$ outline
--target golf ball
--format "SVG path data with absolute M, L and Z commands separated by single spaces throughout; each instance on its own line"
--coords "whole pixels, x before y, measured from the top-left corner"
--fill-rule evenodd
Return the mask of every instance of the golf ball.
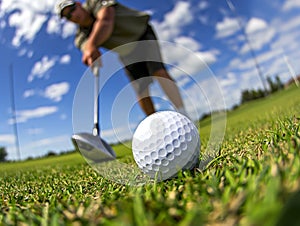
M 200 147 L 200 138 L 198 130 L 191 120 L 185 116 L 175 111 L 159 111 L 145 118 L 138 126 L 133 135 L 132 145 L 133 157 L 138 166 L 141 170 L 152 178 L 155 178 L 160 181 L 176 176 L 180 170 L 188 170 L 194 168 L 199 161 Z

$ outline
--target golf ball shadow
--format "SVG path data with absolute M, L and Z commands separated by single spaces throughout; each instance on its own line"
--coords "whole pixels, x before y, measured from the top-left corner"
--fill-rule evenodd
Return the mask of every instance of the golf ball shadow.
M 106 178 L 114 178 L 114 181 L 121 184 L 132 185 L 141 185 L 146 183 L 152 179 L 148 175 L 144 174 L 136 167 L 132 167 L 131 165 L 120 162 L 117 159 L 115 153 L 111 148 L 104 140 L 97 136 L 87 133 L 80 133 L 72 135 L 72 141 L 77 150 L 79 151 L 89 165 L 98 173 Z

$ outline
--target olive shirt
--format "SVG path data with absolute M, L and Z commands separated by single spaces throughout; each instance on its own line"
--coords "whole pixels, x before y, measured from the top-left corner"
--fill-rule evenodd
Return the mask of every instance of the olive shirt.
M 150 16 L 146 13 L 131 9 L 116 2 L 116 0 L 88 0 L 82 5 L 95 19 L 97 14 L 97 13 L 101 8 L 111 6 L 115 8 L 115 18 L 113 31 L 110 37 L 98 47 L 102 47 L 117 52 L 126 69 L 127 74 L 132 82 L 132 85 L 138 94 L 142 95 L 144 91 L 153 81 L 152 77 L 155 71 L 161 69 L 165 69 L 161 56 L 159 45 L 156 41 L 152 42 L 147 42 L 147 45 L 137 41 L 142 41 L 157 40 L 156 35 L 149 24 Z M 75 44 L 79 49 L 83 50 L 88 37 L 92 30 L 92 26 L 88 28 L 79 27 L 75 37 Z
M 126 7 L 119 3 L 114 0 L 87 0 L 85 4 L 81 5 L 95 18 L 96 18 L 97 13 L 101 8 L 111 6 L 115 7 L 115 19 L 114 28 L 112 33 L 108 40 L 107 40 L 100 46 L 110 50 L 111 50 L 117 47 L 131 42 L 138 41 L 143 34 L 145 33 L 150 17 L 148 14 Z M 75 39 L 75 44 L 79 49 L 83 50 L 85 44 L 90 33 L 92 28 L 87 28 L 79 27 L 76 34 Z M 122 55 L 127 55 L 129 50 L 118 54 Z

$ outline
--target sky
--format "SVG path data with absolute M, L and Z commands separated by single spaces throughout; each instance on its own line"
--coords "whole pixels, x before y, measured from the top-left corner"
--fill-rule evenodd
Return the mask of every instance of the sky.
M 170 0 L 158 1 L 120 0 L 119 2 L 136 9 L 148 12 L 151 16 L 151 22 L 160 41 L 164 61 L 168 66 L 168 70 L 179 86 L 186 109 L 190 117 L 194 120 L 213 110 L 228 109 L 240 103 L 241 91 L 248 89 L 263 89 L 266 76 L 273 78 L 278 75 L 283 82 L 290 80 L 294 74 L 298 74 L 300 70 L 299 58 L 300 54 L 300 0 L 238 0 L 227 0 L 180 1 Z M 7 159 L 12 160 L 25 159 L 29 157 L 40 157 L 51 151 L 58 153 L 74 149 L 70 139 L 73 133 L 82 131 L 91 132 L 93 124 L 93 77 L 87 67 L 81 63 L 81 53 L 73 44 L 76 26 L 68 21 L 59 19 L 54 10 L 55 1 L 3 0 L 0 3 L 0 52 L 1 56 L 0 67 L 0 92 L 1 96 L 0 115 L 0 147 L 5 147 L 8 153 Z M 100 96 L 100 115 L 101 137 L 110 143 L 115 143 L 131 139 L 135 129 L 145 116 L 137 104 L 134 92 L 115 53 L 102 49 L 103 55 L 103 66 L 100 72 L 101 89 Z M 151 94 L 158 110 L 169 110 L 174 108 L 156 82 L 151 87 Z M 17 128 L 18 140 L 14 135 Z

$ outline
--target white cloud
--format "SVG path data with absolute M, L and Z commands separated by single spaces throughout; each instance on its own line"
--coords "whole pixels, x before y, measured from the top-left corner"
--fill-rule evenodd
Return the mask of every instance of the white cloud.
M 234 42 L 231 40 L 232 44 L 231 45 L 233 50 L 238 51 L 242 54 L 249 53 L 251 44 L 252 50 L 259 50 L 267 44 L 269 44 L 276 34 L 276 30 L 270 26 L 268 24 L 266 21 L 259 18 L 253 17 L 248 22 L 245 27 L 245 33 L 247 34 L 247 38 L 251 43 L 245 42 L 242 47 L 238 47 L 238 45 L 233 44 L 236 43 L 236 39 Z M 222 22 L 217 23 L 216 28 L 216 38 L 223 38 L 228 37 L 236 33 L 240 28 L 238 23 L 238 19 L 233 19 L 225 17 Z M 247 39 L 242 40 L 245 41 Z
M 26 54 L 27 53 L 27 49 L 25 48 L 21 48 L 18 53 L 18 56 L 22 56 Z
M 60 34 L 64 39 L 74 34 L 77 26 L 69 22 L 61 21 L 54 11 L 54 7 L 57 1 L 43 1 L 21 0 L 2 0 L 1 4 L 0 17 L 8 16 L 8 24 L 1 22 L 1 27 L 9 26 L 15 28 L 15 34 L 11 41 L 12 45 L 16 47 L 20 47 L 23 42 L 32 43 L 38 33 L 41 29 L 44 24 L 47 23 L 46 30 L 48 34 Z
M 21 43 L 23 40 L 29 42 L 27 43 L 32 43 L 33 40 L 45 21 L 46 21 L 47 17 L 43 15 L 33 15 L 33 13 L 32 12 L 28 10 L 24 10 L 24 11 L 13 13 L 9 18 L 9 26 L 17 28 L 16 29 L 16 33 L 13 39 L 12 40 L 12 44 L 17 47 L 18 47 L 22 44 Z
M 188 76 L 181 76 L 176 83 L 178 87 L 186 87 L 184 86 L 191 82 L 191 78 Z M 174 69 L 172 74 L 173 76 L 173 72 L 176 76 L 176 72 Z
M 179 44 L 193 51 L 196 51 L 200 49 L 201 47 L 201 46 L 197 41 L 192 38 L 184 36 L 179 36 L 181 37 L 176 37 L 174 41 Z
M 45 90 L 37 89 L 33 89 L 25 90 L 23 94 L 24 99 L 25 98 L 28 98 L 36 95 L 41 96 L 47 98 L 56 102 L 58 102 L 62 100 L 62 96 L 68 93 L 70 87 L 69 83 L 65 82 L 63 82 L 59 83 L 53 84 L 45 88 Z
M 166 14 L 163 21 L 162 22 L 154 21 L 153 20 L 153 24 L 157 32 L 156 32 L 160 40 L 169 41 L 171 41 L 181 33 L 181 29 L 186 25 L 192 22 L 194 18 L 190 11 L 190 3 L 188 2 L 178 1 L 173 10 Z
M 63 82 L 61 83 L 53 84 L 49 86 L 45 89 L 44 95 L 45 97 L 50 99 L 56 102 L 58 102 L 62 100 L 62 96 L 66 94 L 69 90 L 70 87 L 68 83 L 67 82 Z
M 2 28 L 2 29 L 6 27 L 6 21 L 2 20 L 4 21 L 0 21 L 0 28 Z
M 251 18 L 248 22 L 245 28 L 245 31 L 247 35 L 248 41 L 249 39 L 250 44 L 246 42 L 241 48 L 240 53 L 243 54 L 247 53 L 251 50 L 250 47 L 254 50 L 258 50 L 262 49 L 265 45 L 269 45 L 274 37 L 276 36 L 276 31 L 273 27 L 269 26 L 267 22 L 261 19 L 257 18 Z
M 59 34 L 61 31 L 60 27 L 61 23 L 60 19 L 56 16 L 52 16 L 54 17 L 51 17 L 48 21 L 46 30 L 48 34 Z
M 198 17 L 199 20 L 202 24 L 207 25 L 208 25 L 209 19 L 207 16 L 202 15 Z
M 247 34 L 251 34 L 262 30 L 266 29 L 268 26 L 267 22 L 259 18 L 256 18 L 254 17 L 250 19 L 246 26 L 245 31 Z
M 281 21 L 275 21 L 273 25 L 273 26 L 277 28 L 279 32 L 283 34 L 285 33 L 298 31 L 300 26 L 300 15 L 298 15 L 288 20 L 284 21 L 284 22 L 280 20 Z M 282 23 L 284 23 L 284 26 L 282 26 Z
M 234 34 L 240 29 L 238 21 L 238 19 L 231 18 L 225 17 L 223 20 L 223 21 L 217 23 L 215 28 L 216 30 L 216 38 L 224 38 L 230 36 Z
M 282 11 L 287 11 L 295 8 L 299 8 L 300 6 L 300 1 L 298 0 L 289 0 L 285 1 L 285 2 L 282 8 L 284 10 Z
M 0 17 L 3 17 L 5 15 L 9 15 L 8 22 L 8 26 L 14 27 L 16 29 L 14 38 L 12 40 L 12 44 L 17 47 L 19 47 L 23 41 L 31 43 L 47 19 L 47 13 L 52 12 L 55 2 L 49 1 L 38 1 L 24 0 L 20 1 L 3 0 L 1 3 L 1 10 Z
M 298 66 L 297 60 L 300 56 L 298 49 L 300 48 L 299 40 L 300 36 L 300 16 L 295 16 L 287 20 L 284 15 L 278 15 L 269 21 L 259 20 L 249 20 L 247 27 L 248 36 L 255 51 L 257 61 L 259 64 L 263 77 L 279 75 L 283 82 L 287 81 L 291 76 L 288 70 L 288 66 L 284 60 L 284 56 L 286 53 L 290 60 L 296 60 L 292 64 L 295 71 L 300 72 L 300 66 Z M 226 102 L 229 105 L 236 103 L 240 95 L 241 90 L 246 89 L 254 89 L 263 88 L 262 82 L 257 69 L 253 58 L 249 57 L 249 55 L 238 55 L 230 61 L 226 70 L 227 74 L 227 77 L 220 79 L 220 82 L 225 93 Z M 249 51 L 249 47 L 246 44 L 239 48 L 239 53 L 245 53 Z M 236 74 L 236 83 L 230 84 L 230 77 L 228 77 L 228 73 Z
M 235 67 L 233 68 L 243 71 L 248 70 L 253 68 L 254 66 L 255 68 L 255 61 L 254 63 L 253 58 L 247 58 L 246 60 L 242 60 L 239 58 L 235 58 L 237 59 L 233 59 L 230 64 L 231 66 L 235 65 Z
M 208 8 L 209 7 L 209 3 L 205 1 L 200 1 L 198 5 L 198 7 L 200 10 L 204 10 Z
M 229 68 L 245 72 L 253 69 L 254 67 L 255 69 L 255 62 L 253 58 L 251 57 L 244 60 L 239 57 L 236 57 L 231 60 L 229 64 Z M 266 64 L 273 62 L 276 58 L 281 56 L 282 52 L 282 50 L 278 49 L 272 49 L 274 50 L 269 50 L 264 52 L 260 54 L 257 54 L 256 59 L 259 65 L 263 65 Z
M 44 129 L 40 128 L 31 128 L 27 130 L 27 133 L 30 135 L 38 135 L 43 133 L 44 131 Z
M 173 10 L 165 15 L 165 23 L 167 24 L 171 27 L 177 27 L 177 26 L 181 27 L 192 22 L 193 18 L 192 14 L 188 12 L 190 12 L 190 3 L 188 2 L 179 1 L 175 6 Z
M 70 139 L 69 135 L 60 135 L 62 136 L 51 137 L 38 140 L 27 144 L 23 146 L 23 149 L 26 150 L 30 150 L 30 153 L 32 153 L 31 150 L 36 149 L 42 149 L 45 151 L 43 152 L 49 151 L 49 147 L 51 147 L 51 150 L 58 150 L 58 148 L 56 147 L 66 146 L 66 144 Z M 41 155 L 45 154 L 46 153 L 41 153 Z
M 76 25 L 70 22 L 67 22 L 63 24 L 62 32 L 62 36 L 63 38 L 67 38 L 74 35 L 76 31 L 77 27 Z
M 204 51 L 195 53 L 202 61 L 209 65 L 215 63 L 217 60 L 217 56 L 221 53 L 218 50 L 214 49 L 209 51 Z
M 275 29 L 271 28 L 266 28 L 268 29 L 258 31 L 254 33 L 251 34 L 253 35 L 248 35 L 248 38 L 250 43 L 253 50 L 260 50 L 263 46 L 268 45 L 270 44 L 272 39 L 275 37 L 276 33 Z M 250 47 L 248 43 L 246 43 L 242 46 L 241 51 L 241 53 L 244 54 L 250 51 Z
M 66 120 L 68 118 L 66 114 L 61 114 L 60 117 L 61 120 Z
M 299 51 L 297 51 L 300 47 L 299 41 L 300 37 L 300 16 L 296 16 L 288 20 L 283 21 L 281 20 L 276 20 L 272 22 L 271 26 L 277 28 L 276 30 L 278 34 L 277 36 L 270 45 L 273 50 L 279 50 L 286 54 L 299 53 Z M 284 23 L 284 26 L 282 26 L 282 23 Z
M 219 52 L 215 50 L 208 50 L 204 52 L 201 52 L 200 49 L 203 45 L 191 37 L 187 36 L 183 28 L 193 22 L 194 16 L 191 12 L 191 6 L 189 2 L 178 1 L 172 11 L 166 14 L 162 22 L 154 21 L 153 22 L 154 27 L 158 36 L 159 40 L 164 41 L 174 42 L 180 45 L 177 49 L 174 45 L 164 45 L 162 42 L 162 54 L 165 60 L 180 70 L 176 69 L 171 69 L 171 73 L 173 78 L 178 79 L 185 72 L 191 75 L 200 71 L 206 68 L 206 64 L 214 63 L 216 60 Z M 184 47 L 187 48 L 182 51 L 179 49 Z M 186 84 L 183 82 L 178 82 L 181 84 Z
M 23 94 L 24 99 L 25 98 L 28 98 L 35 95 L 36 94 L 35 90 L 31 89 L 27 90 L 25 90 Z
M 3 144 L 14 144 L 15 140 L 15 136 L 11 134 L 0 134 L 0 143 Z
M 65 54 L 67 55 L 63 55 L 60 59 L 59 62 L 62 64 L 66 64 L 70 63 L 71 59 L 71 56 L 69 54 Z
M 162 52 L 164 57 L 168 63 L 174 66 L 170 71 L 171 75 L 176 79 L 181 78 L 182 74 L 186 74 L 193 75 L 207 68 L 207 64 L 211 64 L 215 62 L 219 53 L 217 50 L 203 51 L 204 52 L 197 51 L 193 51 L 178 45 L 171 45 L 167 44 L 162 46 Z
M 187 111 L 190 117 L 194 120 L 199 119 L 203 113 L 205 113 L 216 110 L 226 109 L 225 103 L 224 101 L 224 97 L 221 91 L 219 82 L 216 80 L 214 76 L 210 75 L 210 76 L 203 80 L 199 82 L 194 82 L 189 88 L 184 90 L 182 94 L 183 94 L 184 98 L 184 103 Z
M 28 57 L 26 58 L 31 58 L 33 56 L 34 52 L 33 51 L 26 48 L 21 48 L 20 50 L 19 48 L 18 55 L 18 56 L 22 56 L 26 55 Z
M 28 77 L 28 82 L 32 82 L 35 78 L 42 78 L 46 76 L 46 72 L 50 70 L 55 64 L 56 60 L 56 58 L 51 58 L 50 60 L 48 56 L 44 56 L 41 60 L 35 63 L 29 76 Z
M 219 79 L 219 81 L 220 85 L 224 88 L 225 87 L 230 86 L 237 83 L 237 78 L 235 74 L 231 72 L 229 72 L 225 78 L 223 78 Z
M 270 50 L 265 52 L 258 55 L 257 58 L 258 62 L 261 64 L 272 62 L 275 58 L 279 57 L 282 53 L 282 50 L 280 49 L 272 49 Z
M 43 107 L 39 107 L 35 109 L 25 110 L 16 111 L 17 124 L 18 123 L 22 123 L 26 122 L 31 119 L 37 118 L 41 118 L 49 115 L 54 113 L 58 111 L 58 108 L 54 106 L 45 106 Z M 13 120 L 9 120 L 9 124 L 13 124 L 14 123 Z

